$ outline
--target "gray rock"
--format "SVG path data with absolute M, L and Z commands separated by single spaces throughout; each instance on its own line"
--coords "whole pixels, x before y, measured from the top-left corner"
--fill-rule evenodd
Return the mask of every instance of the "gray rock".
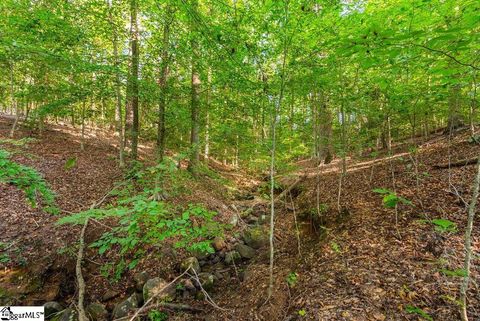
M 230 251 L 225 254 L 225 263 L 229 264 L 233 264 L 235 261 L 239 261 L 241 258 L 240 254 L 236 251 Z
M 256 226 L 251 228 L 244 232 L 243 238 L 246 244 L 255 249 L 258 249 L 268 244 L 269 240 L 268 239 L 268 232 L 264 227 L 260 226 Z
M 102 302 L 108 301 L 120 295 L 120 293 L 111 289 L 110 289 L 105 292 L 105 293 L 102 297 Z
M 262 225 L 270 222 L 270 215 L 262 214 L 258 217 L 258 219 L 257 223 Z
M 147 280 L 151 278 L 148 272 L 144 271 L 138 273 L 136 273 L 133 278 L 135 282 L 135 286 L 136 290 L 140 292 L 143 291 L 143 287 L 147 281 Z
M 59 303 L 55 301 L 48 301 L 50 302 L 46 302 L 43 306 L 44 306 L 45 318 L 49 319 L 50 318 L 54 316 L 56 314 L 60 312 L 64 309 L 62 305 Z
M 89 304 L 86 308 L 86 313 L 89 320 L 94 321 L 102 321 L 107 320 L 108 314 L 108 312 L 103 304 L 94 302 L 94 303 Z
M 195 257 L 190 257 L 186 259 L 181 263 L 181 268 L 182 272 L 186 270 L 191 266 L 191 267 L 197 274 L 200 273 L 201 270 L 199 262 L 197 258 Z
M 201 251 L 199 250 L 195 250 L 197 251 L 192 251 L 192 253 L 198 260 L 202 260 L 207 258 L 209 254 L 208 252 Z
M 227 244 L 226 243 L 224 239 L 225 238 L 220 237 L 216 237 L 212 242 L 212 244 L 213 248 L 217 251 L 219 251 L 225 248 Z
M 115 306 L 112 315 L 114 320 L 115 319 L 122 318 L 126 316 L 132 311 L 136 309 L 139 305 L 138 300 L 136 294 L 132 294 L 129 298 L 119 303 Z
M 234 227 L 238 225 L 239 219 L 237 215 L 237 214 L 234 213 L 230 219 L 228 223 Z
M 244 270 L 239 273 L 239 278 L 241 282 L 243 282 L 247 280 L 251 277 L 252 274 L 250 270 L 248 269 Z
M 190 279 L 186 279 L 183 281 L 183 285 L 186 290 L 191 291 L 195 291 L 196 289 L 193 283 Z
M 204 290 L 208 291 L 212 289 L 214 285 L 215 279 L 214 275 L 209 273 L 200 273 L 198 276 L 201 285 Z
M 254 257 L 256 253 L 255 249 L 247 245 L 242 244 L 238 243 L 240 244 L 236 244 L 235 249 L 240 255 L 241 257 L 246 259 L 250 259 Z
M 168 282 L 163 279 L 157 277 L 149 280 L 145 284 L 143 290 L 143 298 L 146 303 L 150 298 L 154 296 L 157 300 L 162 301 L 170 301 L 174 298 L 175 294 L 175 287 L 172 285 L 168 285 Z

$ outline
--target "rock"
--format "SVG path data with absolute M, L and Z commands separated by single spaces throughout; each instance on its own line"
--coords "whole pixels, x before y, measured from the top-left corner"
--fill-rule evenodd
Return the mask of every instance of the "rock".
M 260 226 L 256 226 L 251 228 L 244 232 L 243 238 L 246 244 L 255 249 L 258 249 L 268 244 L 269 240 L 268 239 L 268 231 L 262 227 Z
M 227 244 L 226 244 L 225 240 L 221 237 L 216 237 L 212 242 L 212 244 L 213 248 L 217 251 L 219 251 L 226 247 Z
M 108 312 L 103 304 L 94 302 L 94 303 L 89 304 L 86 308 L 86 313 L 89 320 L 94 321 L 102 321 L 107 320 L 108 314 Z
M 252 274 L 250 270 L 247 269 L 242 271 L 239 274 L 239 278 L 241 282 L 243 282 L 247 280 L 251 277 Z
M 196 289 L 193 283 L 190 279 L 186 279 L 183 281 L 183 285 L 185 289 L 189 291 L 193 291 L 196 290 Z
M 200 273 L 198 276 L 201 285 L 204 290 L 208 291 L 212 289 L 214 285 L 215 279 L 214 275 L 209 273 Z
M 143 291 L 143 287 L 147 281 L 147 280 L 151 278 L 148 272 L 144 271 L 135 274 L 133 278 L 135 282 L 135 286 L 136 290 L 140 292 Z
M 263 214 L 259 216 L 258 219 L 257 223 L 262 225 L 270 222 L 270 215 Z
M 195 257 L 199 260 L 203 260 L 207 258 L 209 254 L 209 253 L 205 251 L 195 250 L 196 251 L 192 251 L 192 253 L 194 256 Z
M 63 311 L 58 319 L 58 321 L 77 321 L 78 319 L 77 311 L 75 309 L 71 308 L 68 308 L 64 310 Z
M 122 318 L 126 316 L 132 311 L 138 308 L 139 304 L 138 299 L 136 294 L 132 294 L 129 298 L 119 303 L 115 306 L 112 315 L 114 320 L 115 319 Z
M 191 267 L 197 274 L 200 273 L 201 270 L 199 262 L 197 258 L 195 257 L 190 257 L 186 259 L 181 263 L 181 268 L 182 272 L 186 270 L 191 266 Z
M 50 318 L 54 316 L 56 314 L 60 312 L 64 309 L 62 305 L 59 303 L 55 301 L 51 301 L 47 302 L 43 305 L 44 307 L 45 318 L 49 319 Z
M 230 251 L 225 254 L 225 263 L 229 264 L 233 264 L 236 261 L 240 260 L 241 258 L 240 254 L 236 251 Z
M 254 257 L 256 253 L 255 249 L 247 245 L 242 244 L 238 244 L 235 246 L 235 250 L 239 253 L 241 257 L 246 259 L 250 259 Z
M 103 302 L 108 301 L 120 295 L 120 293 L 111 289 L 110 289 L 105 292 L 105 293 L 102 297 L 101 301 Z
M 146 303 L 153 295 L 158 301 L 171 301 L 175 295 L 175 287 L 172 285 L 168 285 L 168 282 L 158 277 L 149 280 L 145 284 L 143 290 L 143 298 Z
M 238 218 L 237 214 L 234 213 L 230 219 L 228 223 L 234 227 L 238 225 L 239 218 Z
M 215 272 L 214 273 L 214 274 L 216 278 L 216 279 L 221 280 L 225 277 L 218 271 L 217 271 Z

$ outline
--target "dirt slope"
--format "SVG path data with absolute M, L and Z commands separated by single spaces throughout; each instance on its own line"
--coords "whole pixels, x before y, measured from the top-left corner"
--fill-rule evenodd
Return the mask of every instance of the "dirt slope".
M 470 201 L 470 186 L 473 179 L 474 166 L 455 167 L 450 170 L 450 186 L 448 169 L 435 169 L 432 165 L 446 163 L 449 155 L 452 161 L 476 156 L 480 151 L 479 146 L 468 144 L 466 134 L 459 134 L 450 145 L 444 137 L 438 136 L 421 146 L 414 162 L 407 152 L 399 150 L 392 158 L 349 160 L 348 171 L 341 193 L 341 210 L 337 209 L 340 162 L 317 168 L 304 161 L 291 180 L 301 176 L 307 177 L 289 198 L 278 203 L 275 239 L 275 290 L 271 299 L 265 303 L 268 280 L 268 249 L 263 249 L 237 277 L 218 283 L 211 296 L 220 309 L 190 298 L 184 302 L 203 308 L 205 312 L 198 314 L 175 314 L 175 320 L 417 320 L 419 315 L 407 313 L 406 306 L 421 308 L 435 320 L 447 321 L 459 319 L 456 304 L 460 278 L 445 276 L 440 270 L 461 268 L 463 257 L 462 246 L 466 214 L 464 201 Z M 64 251 L 77 240 L 79 228 L 70 226 L 55 226 L 56 217 L 28 207 L 21 192 L 10 186 L 0 185 L 0 240 L 9 246 L 7 251 L 12 260 L 8 265 L 16 267 L 0 271 L 0 288 L 24 304 L 39 304 L 58 297 L 72 299 L 75 291 L 71 253 Z M 14 156 L 15 161 L 34 167 L 44 175 L 58 195 L 58 201 L 64 215 L 84 209 L 104 195 L 122 175 L 115 163 L 116 150 L 109 140 L 92 136 L 86 143 L 86 153 L 81 153 L 77 131 L 59 126 L 45 132 L 43 137 L 31 143 Z M 229 203 L 228 191 L 211 182 L 206 182 L 178 202 L 203 202 L 230 218 L 233 205 L 242 205 L 240 201 Z M 89 261 L 85 263 L 89 300 L 96 300 L 109 290 L 128 291 L 130 274 L 117 284 L 109 284 L 98 272 L 99 257 L 91 253 Z M 469 291 L 469 310 L 472 320 L 480 320 L 479 267 L 480 233 L 477 222 L 474 228 L 474 280 Z M 397 211 L 383 207 L 381 195 L 371 192 L 375 188 L 386 188 L 413 202 L 415 206 L 400 205 Z M 172 270 L 172 263 L 149 257 L 149 262 L 139 266 L 171 280 L 178 271 Z M 454 233 L 437 233 L 427 219 L 444 218 L 456 223 L 459 229 Z M 10 120 L 0 119 L 0 138 L 7 138 Z M 239 173 L 229 172 L 245 188 L 251 188 L 250 180 Z M 87 237 L 92 238 L 105 230 L 100 226 L 92 226 Z M 65 162 L 72 157 L 77 157 L 77 167 L 65 170 Z M 288 285 L 286 278 L 296 272 L 296 280 Z M 22 130 L 17 137 L 29 135 L 28 131 Z M 317 217 L 317 199 L 322 216 Z M 297 241 L 296 226 L 299 230 L 300 245 Z
M 455 137 L 450 146 L 444 137 L 439 136 L 420 147 L 416 157 L 417 175 L 409 154 L 399 152 L 392 158 L 358 161 L 350 161 L 341 199 L 342 208 L 340 215 L 337 209 L 339 162 L 320 168 L 302 168 L 298 175 L 309 175 L 301 187 L 303 193 L 291 204 L 279 206 L 277 222 L 275 285 L 276 290 L 270 302 L 264 304 L 268 279 L 267 255 L 249 267 L 250 274 L 248 280 L 217 296 L 217 303 L 230 311 L 210 310 L 214 320 L 419 320 L 418 314 L 407 313 L 408 306 L 420 308 L 435 320 L 449 321 L 460 320 L 455 300 L 458 296 L 461 277 L 444 276 L 442 269 L 454 270 L 462 268 L 464 227 L 466 223 L 466 211 L 464 202 L 451 191 L 448 181 L 449 169 L 435 169 L 431 165 L 447 163 L 449 153 L 452 161 L 477 156 L 480 148 L 468 143 L 466 133 Z M 469 290 L 469 312 L 472 320 L 480 320 L 480 292 L 478 286 L 480 278 L 480 231 L 477 219 L 474 229 L 473 252 L 477 254 L 472 272 L 474 281 Z M 451 183 L 465 201 L 469 202 L 475 166 L 451 168 Z M 413 202 L 415 206 L 399 205 L 397 216 L 394 209 L 384 208 L 381 195 L 371 192 L 375 188 L 386 188 Z M 437 233 L 427 219 L 447 218 L 457 224 L 459 230 L 454 233 Z M 298 255 L 293 208 L 300 218 L 301 242 L 301 255 Z M 323 215 L 320 220 L 310 216 L 317 208 L 317 189 Z M 285 279 L 292 272 L 298 273 L 296 285 L 289 287 Z

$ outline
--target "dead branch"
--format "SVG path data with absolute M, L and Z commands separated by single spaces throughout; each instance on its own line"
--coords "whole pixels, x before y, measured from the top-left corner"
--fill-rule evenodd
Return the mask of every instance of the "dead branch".
M 470 165 L 474 165 L 476 164 L 478 159 L 476 158 L 471 158 L 469 159 L 465 159 L 455 162 L 448 164 L 437 164 L 432 166 L 433 168 L 442 169 L 453 167 L 461 167 Z
M 79 321 L 88 321 L 85 310 L 84 306 L 85 288 L 85 281 L 83 277 L 82 270 L 82 264 L 84 252 L 85 240 L 85 234 L 89 221 L 89 217 L 87 217 L 82 228 L 79 240 L 79 247 L 77 255 L 76 268 L 76 276 L 78 287 L 78 304 L 77 308 Z M 91 210 L 99 206 L 105 201 L 107 197 L 115 187 L 109 191 L 98 201 L 94 203 L 90 206 L 90 210 Z
M 84 251 L 84 239 L 86 228 L 87 228 L 89 219 L 87 217 L 81 231 L 79 248 L 77 256 L 76 267 L 76 275 L 78 286 L 78 315 L 79 321 L 88 321 L 84 307 L 85 283 L 81 269 L 82 269 L 82 263 Z

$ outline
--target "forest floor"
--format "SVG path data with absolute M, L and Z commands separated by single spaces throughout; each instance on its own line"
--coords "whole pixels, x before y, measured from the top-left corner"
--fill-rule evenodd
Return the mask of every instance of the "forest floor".
M 462 166 L 439 170 L 436 165 L 477 156 L 480 151 L 480 146 L 467 143 L 468 133 L 460 132 L 449 142 L 445 136 L 436 135 L 416 148 L 416 154 L 409 153 L 406 146 L 399 148 L 392 157 L 362 158 L 347 160 L 347 173 L 341 191 L 339 209 L 338 192 L 341 164 L 339 160 L 318 167 L 308 161 L 298 162 L 296 169 L 281 180 L 287 185 L 302 177 L 301 182 L 277 203 L 275 242 L 275 273 L 274 292 L 269 301 L 265 302 L 268 284 L 268 248 L 258 250 L 259 254 L 242 267 L 241 276 L 226 278 L 212 289 L 212 298 L 218 308 L 191 297 L 186 297 L 183 303 L 203 309 L 198 314 L 176 313 L 171 320 L 417 320 L 422 310 L 434 320 L 459 320 L 457 300 L 461 278 L 449 276 L 444 272 L 461 269 L 463 260 L 463 238 L 466 215 L 465 202 L 469 202 L 475 166 Z M 0 272 L 0 301 L 8 296 L 23 304 L 40 304 L 52 300 L 61 300 L 70 305 L 75 299 L 75 247 L 81 227 L 55 224 L 57 217 L 32 208 L 26 203 L 23 193 L 12 186 L 0 184 L 0 242 L 5 245 L 1 250 L 11 259 Z M 100 137 L 92 135 L 87 139 L 84 152 L 80 151 L 79 130 L 68 126 L 54 125 L 23 147 L 5 143 L 12 120 L 0 117 L 0 146 L 12 152 L 15 161 L 35 168 L 42 173 L 58 196 L 58 204 L 64 215 L 86 209 L 105 195 L 124 176 L 115 163 L 116 151 L 108 134 Z M 216 162 L 212 167 L 236 186 L 222 186 L 218 180 L 206 179 L 191 183 L 192 192 L 171 201 L 179 204 L 202 203 L 220 213 L 220 220 L 229 221 L 238 208 L 259 205 L 268 213 L 267 201 L 261 199 L 255 189 L 261 185 L 259 181 Z M 124 297 L 131 290 L 134 271 L 127 272 L 118 283 L 109 282 L 99 271 L 104 259 L 89 248 L 84 266 L 87 288 L 87 301 L 98 301 L 109 291 L 116 298 Z M 474 229 L 472 282 L 469 293 L 469 312 L 472 320 L 480 320 L 480 259 L 480 229 L 476 223 Z M 179 274 L 177 257 L 170 253 L 165 254 L 168 259 L 158 258 L 152 249 L 136 268 L 170 280 Z M 376 188 L 390 189 L 416 205 L 400 204 L 396 210 L 382 205 L 382 195 L 372 192 Z M 441 218 L 456 222 L 457 231 L 440 233 L 429 220 Z M 105 231 L 104 225 L 92 224 L 87 233 L 86 240 L 91 242 Z M 76 167 L 67 170 L 65 164 L 72 157 L 76 157 Z M 21 128 L 15 138 L 27 137 L 33 133 Z M 238 195 L 256 196 L 253 200 L 241 200 Z M 142 154 L 148 159 L 150 149 L 146 145 Z M 241 224 L 232 234 L 238 233 L 245 227 Z M 106 305 L 111 307 L 115 299 Z

